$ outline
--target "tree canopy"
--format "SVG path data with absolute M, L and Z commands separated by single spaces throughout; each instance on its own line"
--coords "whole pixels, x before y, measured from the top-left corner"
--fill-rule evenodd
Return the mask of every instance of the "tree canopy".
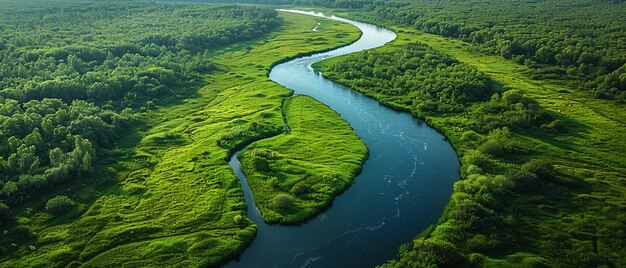
M 200 75 L 214 69 L 211 59 L 211 51 L 225 45 L 257 37 L 269 31 L 278 24 L 277 12 L 268 8 L 216 5 L 167 4 L 114 1 L 56 1 L 47 3 L 3 1 L 0 13 L 0 127 L 0 201 L 12 208 L 33 198 L 40 192 L 92 172 L 100 151 L 114 148 L 120 136 L 132 123 L 141 121 L 140 114 L 173 98 L 189 95 L 194 92 L 184 87 L 200 80 Z

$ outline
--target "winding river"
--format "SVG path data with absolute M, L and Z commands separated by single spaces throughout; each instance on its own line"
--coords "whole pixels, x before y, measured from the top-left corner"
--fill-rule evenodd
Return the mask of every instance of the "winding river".
M 225 267 L 372 267 L 395 257 L 399 246 L 410 241 L 420 232 L 430 225 L 436 223 L 451 195 L 453 183 L 459 179 L 459 163 L 454 150 L 441 134 L 407 113 L 393 110 L 380 104 L 375 100 L 324 78 L 311 68 L 312 64 L 324 59 L 381 46 L 397 37 L 394 33 L 376 26 L 336 17 L 327 17 L 319 13 L 288 10 L 280 10 L 328 18 L 353 24 L 363 32 L 361 38 L 353 44 L 327 52 L 300 58 L 275 66 L 269 75 L 270 79 L 293 90 L 298 94 L 309 95 L 331 107 L 341 115 L 364 141 L 369 149 L 370 155 L 361 173 L 350 188 L 335 199 L 333 205 L 315 218 L 299 226 L 268 225 L 263 222 L 254 204 L 251 191 L 235 154 L 229 163 L 242 184 L 248 209 L 248 217 L 258 225 L 258 234 L 252 243 L 239 258 L 228 263 Z

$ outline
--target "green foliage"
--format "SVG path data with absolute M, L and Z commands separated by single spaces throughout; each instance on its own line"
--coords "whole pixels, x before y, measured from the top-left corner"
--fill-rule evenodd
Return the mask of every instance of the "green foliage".
M 295 14 L 282 14 L 272 20 L 283 23 L 281 27 L 267 28 L 262 38 L 230 44 L 231 39 L 224 39 L 228 47 L 210 47 L 211 66 L 221 66 L 207 74 L 196 73 L 203 80 L 187 83 L 185 74 L 175 74 L 183 86 L 168 86 L 172 92 L 158 93 L 158 100 L 148 99 L 156 105 L 155 110 L 142 109 L 144 103 L 138 102 L 138 108 L 124 108 L 118 114 L 141 121 L 129 121 L 111 148 L 102 148 L 96 141 L 90 140 L 97 153 L 91 160 L 92 173 L 81 171 L 80 179 L 67 180 L 56 187 L 30 195 L 37 197 L 17 205 L 9 204 L 17 226 L 6 236 L 0 236 L 0 266 L 15 267 L 31 266 L 52 267 L 80 266 L 93 267 L 157 267 L 212 267 L 238 255 L 255 237 L 256 227 L 245 215 L 245 205 L 239 182 L 226 162 L 231 151 L 247 142 L 276 134 L 284 128 L 280 109 L 283 98 L 290 95 L 290 90 L 269 81 L 266 74 L 272 64 L 284 58 L 308 51 L 318 51 L 344 45 L 358 38 L 358 30 L 350 25 L 323 20 L 319 32 L 309 31 L 319 19 Z M 117 2 L 106 1 L 98 4 L 111 6 L 112 12 L 102 12 L 104 17 L 112 16 L 102 24 L 123 25 L 145 20 L 145 32 L 133 33 L 140 36 L 163 30 L 173 36 L 204 30 L 218 34 L 229 32 L 229 21 L 254 28 L 260 25 L 253 21 L 263 13 L 276 14 L 271 10 L 248 7 L 139 3 L 133 12 L 120 17 L 115 14 Z M 77 143 L 73 140 L 66 145 L 52 143 L 49 151 L 41 152 L 40 162 L 51 161 L 50 167 L 61 168 L 64 162 L 85 164 L 85 148 L 69 157 Z M 49 196 L 68 195 L 77 201 L 77 211 L 54 219 L 48 216 L 37 201 Z M 219 146 L 217 142 L 235 126 L 254 123 L 267 125 L 226 146 Z M 103 37 L 109 36 L 112 43 L 134 38 L 133 34 L 111 35 L 103 29 Z M 16 138 L 0 145 L 17 150 L 21 145 Z M 323 37 L 328 41 L 322 44 L 307 43 L 304 39 Z M 95 106 L 118 111 L 116 100 L 110 106 L 96 102 Z M 90 2 L 62 1 L 86 9 Z M 73 28 L 88 30 L 81 26 L 89 20 L 78 20 Z M 127 2 L 121 1 L 120 12 L 124 13 Z M 46 139 L 46 131 L 40 128 L 41 138 Z M 0 157 L 0 166 L 4 166 L 7 158 Z M 29 243 L 38 248 L 34 251 L 28 249 Z M 252 33 L 252 29 L 231 34 Z M 166 60 L 175 64 L 177 57 Z M 223 20 L 215 17 L 223 12 Z M 234 221 L 240 215 L 241 222 Z M 9 247 L 14 242 L 18 247 Z
M 399 260 L 393 260 L 380 266 L 385 268 L 400 267 L 463 267 L 468 265 L 468 260 L 454 248 L 452 244 L 444 241 L 433 239 L 423 240 L 425 239 L 417 239 L 410 245 L 401 247 Z
M 69 197 L 62 195 L 60 195 L 52 198 L 46 202 L 45 208 L 49 213 L 57 215 L 65 213 L 69 211 L 75 206 L 75 202 L 70 199 Z
M 533 173 L 523 170 L 509 170 L 506 176 L 510 180 L 515 183 L 518 189 L 523 192 L 529 192 L 535 190 L 540 184 L 538 177 L 535 173 Z
M 480 151 L 486 154 L 496 157 L 501 156 L 504 154 L 504 150 L 502 144 L 496 140 L 487 140 L 486 142 L 482 144 L 479 148 Z M 471 162 L 472 163 L 476 164 L 477 163 Z
M 468 143 L 481 143 L 483 138 L 481 135 L 476 132 L 472 130 L 468 130 L 468 131 L 463 132 L 461 136 L 461 140 Z
M 279 193 L 273 198 L 272 199 L 272 206 L 282 212 L 288 212 L 294 209 L 296 204 L 295 205 L 295 201 L 294 197 L 288 194 L 283 193 Z
M 45 6 L 34 6 L 30 3 L 9 3 L 1 12 L 2 16 L 12 19 L 0 21 L 3 34 L 0 52 L 0 139 L 0 181 L 8 183 L 1 198 L 12 204 L 19 204 L 38 192 L 64 183 L 92 171 L 97 151 L 114 148 L 120 135 L 146 108 L 154 108 L 154 103 L 164 104 L 175 89 L 199 78 L 201 74 L 213 69 L 209 49 L 260 36 L 279 23 L 274 10 L 264 8 L 229 6 L 204 6 L 176 4 L 115 3 L 92 1 L 83 2 L 59 1 Z
M 534 159 L 524 164 L 522 167 L 523 170 L 535 174 L 539 178 L 543 180 L 550 180 L 556 178 L 556 172 L 552 163 L 545 159 L 541 158 L 539 159 Z
M 381 94 L 385 96 L 386 101 L 404 106 L 417 106 L 419 110 L 426 112 L 455 112 L 473 102 L 487 99 L 492 95 L 491 88 L 491 80 L 485 75 L 472 68 L 457 61 L 422 44 L 412 43 L 407 45 L 391 49 L 365 52 L 351 55 L 341 61 L 332 61 L 327 68 L 331 71 L 331 77 L 342 82 L 346 82 L 357 88 L 368 88 L 367 94 L 380 96 Z M 400 60 L 403 64 L 393 64 Z M 342 76 L 332 76 L 336 73 Z
M 234 220 L 235 224 L 240 225 L 242 223 L 243 219 L 244 218 L 240 215 L 237 215 L 233 217 L 233 222 Z
M 494 85 L 489 77 L 475 69 L 425 45 L 411 41 L 407 44 L 386 47 L 333 59 L 317 63 L 313 66 L 325 69 L 325 75 L 335 80 L 393 107 L 405 108 L 420 116 L 447 113 L 471 112 L 475 120 L 462 122 L 475 131 L 483 133 L 499 128 L 521 128 L 545 121 L 548 116 L 541 110 L 536 101 L 526 96 L 518 90 L 507 90 L 502 93 L 494 92 Z
M 394 75 L 382 81 L 375 77 L 370 79 L 357 69 L 352 73 L 334 71 L 333 66 L 340 66 L 365 56 L 353 55 L 327 60 L 316 65 L 324 75 L 349 86 L 392 107 L 409 110 L 446 135 L 460 156 L 463 179 L 455 184 L 453 197 L 436 226 L 419 237 L 426 241 L 434 240 L 449 243 L 454 250 L 469 260 L 471 266 L 502 267 L 512 266 L 531 267 L 571 266 L 575 267 L 607 265 L 616 267 L 624 265 L 625 247 L 617 245 L 607 232 L 614 232 L 621 240 L 623 232 L 615 231 L 616 226 L 626 227 L 623 198 L 626 188 L 619 182 L 626 171 L 626 156 L 620 149 L 626 145 L 623 117 L 626 113 L 620 104 L 590 98 L 588 94 L 579 92 L 580 80 L 572 79 L 572 87 L 560 81 L 532 80 L 532 70 L 501 58 L 476 52 L 475 47 L 461 41 L 415 31 L 395 25 L 398 38 L 393 42 L 368 54 L 385 54 L 393 52 L 398 60 L 388 62 L 389 69 L 399 68 L 411 59 L 401 57 L 403 49 L 419 40 L 441 53 L 446 53 L 490 76 L 493 81 L 491 97 L 460 105 L 453 112 L 429 111 L 422 108 L 430 99 L 402 102 L 412 92 L 399 90 L 392 92 L 372 86 L 373 81 L 385 85 L 393 81 Z M 399 258 L 384 265 L 400 267 L 444 266 L 440 260 L 446 255 L 435 250 L 431 259 L 420 255 L 421 251 L 408 246 L 402 246 Z M 451 1 L 440 1 L 438 5 L 450 7 Z M 373 17 L 372 21 L 382 21 L 381 17 Z M 387 2 L 379 3 L 378 7 L 386 6 Z M 446 81 L 449 77 L 443 76 L 440 81 Z M 470 12 L 470 17 L 481 12 Z M 447 7 L 438 10 L 446 13 Z M 433 68 L 424 64 L 426 70 Z M 467 3 L 454 2 L 461 6 Z M 377 16 L 386 17 L 380 12 Z
M 623 14 L 626 5 L 625 1 L 566 0 L 544 1 L 507 0 L 485 1 L 476 0 L 464 1 L 446 1 L 430 0 L 408 1 L 373 1 L 360 10 L 359 16 L 388 25 L 396 23 L 412 27 L 421 31 L 458 39 L 475 45 L 477 50 L 487 53 L 501 56 L 532 68 L 533 79 L 562 79 L 566 76 L 570 79 L 580 80 L 580 85 L 589 82 L 587 87 L 594 90 L 598 98 L 626 98 L 626 33 L 626 20 Z
M 323 104 L 309 97 L 303 96 L 296 96 L 287 99 L 283 107 L 286 120 L 291 131 L 290 133 L 266 139 L 253 143 L 239 155 L 250 186 L 254 193 L 255 203 L 259 209 L 264 220 L 271 223 L 299 223 L 317 214 L 323 209 L 331 204 L 334 197 L 350 186 L 351 182 L 358 173 L 367 156 L 367 148 L 350 127 L 339 115 Z
M 0 203 L 0 224 L 4 224 L 2 225 L 8 224 L 11 219 L 10 211 L 8 206 L 5 204 L 1 202 Z

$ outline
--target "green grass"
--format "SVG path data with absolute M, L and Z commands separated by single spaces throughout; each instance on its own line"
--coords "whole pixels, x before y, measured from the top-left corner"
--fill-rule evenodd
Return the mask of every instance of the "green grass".
M 266 37 L 256 41 L 235 45 L 215 52 L 214 60 L 220 69 L 206 77 L 206 86 L 199 89 L 196 97 L 185 100 L 181 105 L 162 106 L 153 114 L 148 115 L 149 124 L 124 138 L 114 157 L 119 160 L 116 164 L 102 163 L 98 173 L 85 184 L 72 185 L 58 193 L 73 196 L 88 193 L 90 197 L 76 198 L 80 210 L 61 219 L 52 220 L 43 213 L 31 210 L 26 211 L 17 219 L 37 234 L 37 240 L 31 243 L 38 248 L 33 251 L 23 247 L 2 259 L 1 267 L 46 267 L 83 265 L 104 267 L 133 266 L 166 266 L 181 267 L 215 265 L 239 254 L 256 235 L 256 227 L 245 215 L 245 205 L 240 185 L 227 162 L 230 152 L 254 140 L 278 134 L 283 130 L 281 102 L 291 95 L 291 91 L 270 81 L 266 75 L 272 65 L 279 60 L 305 52 L 320 51 L 347 44 L 360 36 L 358 30 L 350 25 L 323 19 L 319 32 L 311 32 L 319 19 L 306 16 L 285 13 L 280 15 L 283 20 L 282 26 Z M 306 38 L 326 38 L 325 42 L 311 43 Z
M 269 223 L 299 223 L 317 214 L 332 203 L 335 196 L 348 188 L 356 175 L 360 172 L 362 164 L 367 156 L 367 148 L 346 122 L 335 112 L 323 104 L 307 96 L 295 96 L 285 102 L 285 116 L 292 133 L 281 135 L 256 142 L 247 147 L 239 156 L 242 161 L 242 166 L 254 195 L 255 202 L 264 220 Z M 276 197 L 283 196 L 283 201 Z
M 489 232 L 481 236 L 474 233 L 467 239 L 460 241 L 455 236 L 460 225 L 451 214 L 460 215 L 464 212 L 456 205 L 469 197 L 465 192 L 470 187 L 492 187 L 481 176 L 468 176 L 466 168 L 470 165 L 464 153 L 477 147 L 476 141 L 461 139 L 461 135 L 468 129 L 467 125 L 475 120 L 469 113 L 435 114 L 425 114 L 410 106 L 387 102 L 393 98 L 357 86 L 353 88 L 373 97 L 385 104 L 396 108 L 410 110 L 446 135 L 459 154 L 463 166 L 464 180 L 456 184 L 452 199 L 438 225 L 421 235 L 413 246 L 401 250 L 401 257 L 387 264 L 396 267 L 421 265 L 412 261 L 427 256 L 429 250 L 436 251 L 436 247 L 424 246 L 423 241 L 452 241 L 454 248 L 460 251 L 475 265 L 491 267 L 515 266 L 532 267 L 542 264 L 553 266 L 565 266 L 596 265 L 604 263 L 620 267 L 626 265 L 623 228 L 626 224 L 626 186 L 624 182 L 626 171 L 626 110 L 623 105 L 609 101 L 594 99 L 589 92 L 583 91 L 577 86 L 578 81 L 534 80 L 530 78 L 531 71 L 526 67 L 500 57 L 480 54 L 473 51 L 470 45 L 456 40 L 403 28 L 394 28 L 399 38 L 377 51 L 400 47 L 405 44 L 418 41 L 428 45 L 484 72 L 496 81 L 496 87 L 518 90 L 538 101 L 541 106 L 550 116 L 563 122 L 565 128 L 560 131 L 549 131 L 537 127 L 512 131 L 511 141 L 518 148 L 515 153 L 506 155 L 492 161 L 494 175 L 500 170 L 520 167 L 523 162 L 538 158 L 547 159 L 553 163 L 558 175 L 554 180 L 544 183 L 533 192 L 510 194 L 503 201 L 506 207 L 497 211 L 496 217 L 502 218 L 510 232 L 504 243 L 510 246 L 493 249 L 479 249 L 471 244 L 479 245 L 476 241 L 491 240 Z M 315 66 L 340 82 L 353 86 L 349 80 L 341 79 L 341 74 L 334 74 L 326 68 L 334 61 L 346 60 L 342 57 L 328 60 Z M 496 176 L 492 181 L 503 181 Z

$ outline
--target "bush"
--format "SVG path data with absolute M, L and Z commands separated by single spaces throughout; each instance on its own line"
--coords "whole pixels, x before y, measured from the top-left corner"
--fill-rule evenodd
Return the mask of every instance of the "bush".
M 241 215 L 236 215 L 236 217 L 235 215 L 233 219 L 235 223 L 235 224 L 240 225 L 242 221 L 242 219 L 243 219 Z
M 281 194 L 276 195 L 272 200 L 274 207 L 280 210 L 284 211 L 288 211 L 292 209 L 295 205 L 295 201 L 293 197 L 291 195 L 283 193 L 279 193 Z
M 516 188 L 522 191 L 531 191 L 537 188 L 539 180 L 537 176 L 533 173 L 523 170 L 518 170 L 514 169 L 508 171 L 506 177 L 512 181 L 516 184 Z
M 75 202 L 66 196 L 60 195 L 62 196 L 57 196 L 51 199 L 46 203 L 45 207 L 46 211 L 47 211 L 52 214 L 59 215 L 65 213 L 69 211 L 75 206 Z
M 464 155 L 463 157 L 466 161 L 468 164 L 472 164 L 482 169 L 490 168 L 491 164 L 491 159 L 480 151 L 476 150 L 468 150 Z
M 466 170 L 466 174 L 470 175 L 475 174 L 483 174 L 484 172 L 481 168 L 475 165 L 471 164 L 469 165 L 468 165 Z
M 482 144 L 479 148 L 479 150 L 484 153 L 496 157 L 500 156 L 504 154 L 504 149 L 501 143 L 496 140 L 489 140 Z
M 10 213 L 9 207 L 5 204 L 1 202 L 0 203 L 0 224 L 4 225 L 5 224 L 9 222 L 11 218 Z
M 469 142 L 473 144 L 479 143 L 482 142 L 483 138 L 481 135 L 472 130 L 470 130 L 462 133 L 461 138 L 462 141 Z
M 522 166 L 522 170 L 535 174 L 539 178 L 543 180 L 549 180 L 555 177 L 556 175 L 553 165 L 549 161 L 545 159 L 535 159 L 526 163 Z
M 414 241 L 413 249 L 416 254 L 414 261 L 417 265 L 417 267 L 462 267 L 467 264 L 467 260 L 453 245 L 448 242 L 434 239 L 425 240 L 421 239 L 418 239 Z
M 300 196 L 305 195 L 311 192 L 311 189 L 308 184 L 304 181 L 301 181 L 297 183 L 291 188 L 291 193 L 292 193 L 297 196 Z
M 269 161 L 263 158 L 254 156 L 252 159 L 252 164 L 253 168 L 255 171 L 264 172 L 269 171 L 270 168 Z

